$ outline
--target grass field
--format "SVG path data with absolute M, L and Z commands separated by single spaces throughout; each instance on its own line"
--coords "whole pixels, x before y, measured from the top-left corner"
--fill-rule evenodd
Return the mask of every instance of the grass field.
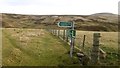
M 76 42 L 76 46 L 80 47 L 81 49 L 82 47 L 83 39 L 83 35 L 86 35 L 85 45 L 84 49 L 84 53 L 85 52 L 89 53 L 87 54 L 90 55 L 91 49 L 93 45 L 93 33 L 100 33 L 101 34 L 100 41 L 100 48 L 106 52 L 107 54 L 107 55 L 106 59 L 102 60 L 101 58 L 102 61 L 100 62 L 104 64 L 102 65 L 118 65 L 118 64 L 120 61 L 118 59 L 118 32 L 97 32 L 93 31 L 95 32 L 91 31 L 77 31 L 77 34 L 76 39 L 77 37 Z
M 2 44 L 3 46 L 2 51 L 3 59 L 2 57 L 3 66 L 80 66 L 80 64 L 77 57 L 70 58 L 69 53 L 70 46 L 66 43 L 61 40 L 57 37 L 52 35 L 52 34 L 47 31 L 43 29 L 29 29 L 11 28 L 3 28 L 2 35 Z M 100 48 L 101 48 L 107 53 L 114 53 L 112 54 L 107 54 L 107 55 L 106 59 L 100 61 L 104 65 L 117 65 L 118 59 L 118 55 L 115 54 L 118 54 L 118 33 L 116 32 L 98 32 L 101 33 L 100 44 Z M 77 31 L 76 35 L 75 44 L 76 47 L 82 50 L 82 47 L 83 35 L 86 35 L 86 37 L 84 51 L 86 53 L 90 56 L 90 52 L 92 47 L 93 41 L 93 31 Z
M 90 54 L 93 44 L 93 33 L 100 33 L 101 34 L 100 41 L 100 48 L 106 52 L 107 54 L 107 55 L 106 59 L 100 59 L 102 64 L 105 65 L 117 65 L 118 61 L 118 32 L 103 32 L 89 31 L 77 31 L 76 36 L 76 41 L 75 39 L 76 43 L 76 46 L 80 48 L 82 51 L 83 36 L 86 35 L 85 43 L 83 51 L 89 55 L 90 57 L 91 53 Z
M 107 53 L 106 59 L 100 59 L 102 65 L 118 65 L 118 61 L 119 63 L 118 58 L 118 32 L 106 32 L 98 31 L 100 32 L 94 31 L 81 31 L 77 30 L 76 32 L 75 43 L 75 48 L 81 50 L 82 51 L 89 56 L 91 56 L 91 50 L 93 46 L 93 34 L 96 33 L 100 33 L 101 37 L 100 38 L 100 48 Z M 84 35 L 86 35 L 84 48 L 83 50 L 83 39 Z M 60 36 L 63 37 L 63 30 L 61 30 Z
M 83 40 L 83 36 L 86 35 L 85 46 L 86 47 L 91 47 L 93 44 L 93 33 L 100 33 L 101 34 L 100 41 L 100 47 L 104 48 L 104 47 L 112 49 L 111 48 L 116 51 L 113 52 L 117 52 L 118 50 L 117 51 L 118 47 L 118 32 L 97 32 L 93 31 L 95 32 L 91 31 L 77 31 L 76 35 L 77 33 L 76 38 L 76 45 L 78 46 L 82 46 Z
M 3 59 L 2 57 L 3 66 L 60 66 L 73 65 L 71 66 L 75 65 L 79 66 L 79 62 L 78 62 L 77 58 L 72 58 L 72 60 L 69 56 L 68 52 L 69 46 L 65 43 L 63 42 L 59 39 L 55 37 L 48 32 L 43 29 L 26 29 L 10 28 L 3 28 L 2 35 L 3 35 L 2 38 L 3 44 L 2 44 L 3 46 L 2 51 Z

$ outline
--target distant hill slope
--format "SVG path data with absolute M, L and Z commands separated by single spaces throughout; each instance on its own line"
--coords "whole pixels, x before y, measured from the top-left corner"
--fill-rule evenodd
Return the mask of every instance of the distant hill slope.
M 77 16 L 71 15 L 28 15 L 12 14 L 7 14 L 3 13 L 2 16 L 2 26 L 6 28 L 9 27 L 14 28 L 12 27 L 17 28 L 45 28 L 47 27 L 58 28 L 57 26 L 57 22 L 62 21 L 74 21 L 75 23 L 75 28 L 79 30 L 97 31 L 117 31 L 118 29 L 118 15 L 110 13 L 100 13 L 89 15 L 75 15 Z M 1 22 L 1 18 L 0 20 Z
M 99 13 L 91 15 L 88 17 L 87 18 L 98 21 L 99 23 L 99 21 L 102 22 L 115 23 L 119 22 L 118 21 L 118 15 L 117 15 L 110 13 Z

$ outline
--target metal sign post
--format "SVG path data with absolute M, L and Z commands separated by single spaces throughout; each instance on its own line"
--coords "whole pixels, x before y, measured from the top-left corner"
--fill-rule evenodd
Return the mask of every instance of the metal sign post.
M 67 36 L 70 37 L 70 57 L 72 57 L 73 56 L 74 46 L 75 43 L 74 43 L 76 32 L 74 28 L 74 22 L 58 22 L 58 26 L 61 27 L 69 27 L 71 29 L 67 30 Z
M 70 57 L 74 56 L 73 55 L 74 47 L 74 39 L 73 35 L 74 27 L 74 22 L 72 22 L 72 33 L 70 45 L 71 46 L 70 49 Z

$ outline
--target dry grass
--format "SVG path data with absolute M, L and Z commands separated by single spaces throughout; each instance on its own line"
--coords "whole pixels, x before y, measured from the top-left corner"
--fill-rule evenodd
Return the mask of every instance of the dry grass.
M 102 32 L 98 31 L 100 32 L 94 31 L 76 31 L 75 46 L 76 49 L 79 50 L 77 49 L 81 50 L 89 56 L 91 56 L 91 51 L 93 44 L 93 34 L 96 33 L 100 33 L 101 34 L 100 41 L 100 48 L 107 53 L 107 55 L 106 59 L 101 59 L 101 64 L 104 65 L 117 65 L 118 61 L 118 32 Z M 86 36 L 85 45 L 84 46 L 84 50 L 83 47 L 83 38 L 85 34 Z M 61 30 L 61 36 L 63 34 L 63 30 Z
M 104 65 L 118 65 L 118 32 L 100 32 L 86 31 L 77 31 L 76 40 L 76 46 L 80 48 L 80 49 L 84 51 L 84 53 L 88 54 L 87 55 L 91 56 L 91 52 L 90 54 L 91 50 L 91 49 L 93 45 L 93 33 L 100 33 L 101 34 L 100 41 L 100 48 L 104 49 L 102 50 L 104 51 L 108 54 L 107 55 L 106 59 L 100 59 L 101 64 Z M 85 45 L 84 49 L 82 48 L 83 38 L 84 35 L 86 35 Z
M 100 41 L 100 47 L 104 47 L 111 48 L 116 50 L 118 47 L 118 32 L 100 32 L 86 31 L 77 31 L 76 40 L 76 45 L 81 45 L 82 47 L 83 40 L 83 36 L 86 35 L 85 46 L 86 47 L 91 47 L 93 44 L 93 33 L 100 33 L 101 34 Z
M 68 51 L 65 47 L 64 45 L 68 45 L 62 42 L 57 38 L 53 36 L 48 32 L 43 29 L 23 29 L 13 28 L 7 29 L 9 28 L 5 29 L 7 28 L 3 29 L 3 37 L 2 35 L 3 39 L 2 38 L 3 42 L 3 66 L 57 66 L 61 65 L 59 66 L 68 65 L 74 65 L 70 59 L 68 52 Z M 77 63 L 75 64 L 79 65 L 79 63 Z

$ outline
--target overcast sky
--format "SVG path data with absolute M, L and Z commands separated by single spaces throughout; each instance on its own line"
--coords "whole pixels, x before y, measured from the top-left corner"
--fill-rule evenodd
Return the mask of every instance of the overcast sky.
M 117 14 L 118 14 L 118 4 L 119 0 L 0 0 L 0 12 L 3 13 L 9 13 L 24 14 L 29 14 L 42 15 L 46 14 L 44 15 L 51 14 L 65 14 L 86 15 L 97 13 L 106 12 Z

